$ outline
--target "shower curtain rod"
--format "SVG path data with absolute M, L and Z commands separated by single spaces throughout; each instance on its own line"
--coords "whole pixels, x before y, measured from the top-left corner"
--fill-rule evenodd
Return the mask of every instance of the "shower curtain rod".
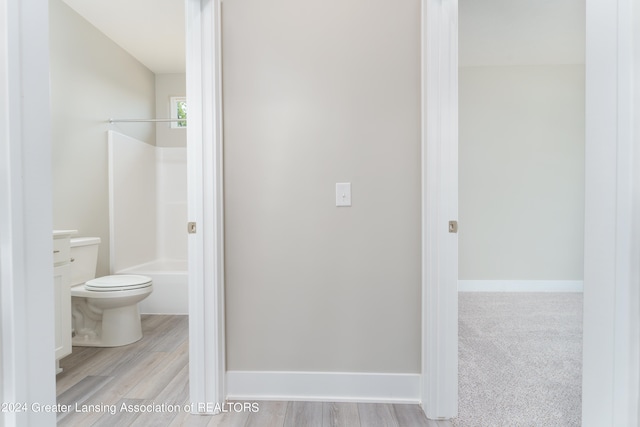
M 125 122 L 185 122 L 188 120 L 186 119 L 171 118 L 149 119 L 115 119 L 111 118 L 107 121 L 110 123 Z

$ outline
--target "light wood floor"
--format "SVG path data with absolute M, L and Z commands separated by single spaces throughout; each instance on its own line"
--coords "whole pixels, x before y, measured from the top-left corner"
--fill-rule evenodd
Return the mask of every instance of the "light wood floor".
M 228 411 L 216 416 L 191 415 L 183 410 L 188 401 L 188 316 L 144 315 L 142 319 L 144 338 L 138 342 L 125 347 L 109 348 L 74 347 L 72 354 L 60 361 L 63 372 L 57 376 L 58 405 L 64 410 L 58 414 L 58 426 L 164 426 L 277 427 L 330 426 L 361 427 L 378 426 L 417 427 L 450 427 L 449 421 L 429 421 L 417 405 L 312 402 L 247 402 L 256 411 L 234 412 L 234 407 L 239 409 L 245 402 L 229 403 L 223 408 Z M 143 412 L 141 408 L 150 408 L 156 412 Z M 148 405 L 164 405 L 164 407 L 153 407 Z

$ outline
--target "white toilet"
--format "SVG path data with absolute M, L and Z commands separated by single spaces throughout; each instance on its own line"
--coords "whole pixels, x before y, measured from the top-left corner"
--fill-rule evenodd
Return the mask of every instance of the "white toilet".
M 71 279 L 73 346 L 110 347 L 123 346 L 137 341 L 142 338 L 141 322 L 137 303 L 150 295 L 153 289 L 151 278 L 139 275 L 114 275 L 95 278 L 100 238 L 95 237 L 71 238 Z

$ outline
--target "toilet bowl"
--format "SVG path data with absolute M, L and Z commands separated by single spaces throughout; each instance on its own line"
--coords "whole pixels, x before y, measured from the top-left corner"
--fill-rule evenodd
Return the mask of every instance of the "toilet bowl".
M 139 275 L 114 275 L 95 278 L 99 238 L 73 238 L 71 242 L 72 310 L 73 346 L 111 347 L 122 346 L 135 342 L 142 338 L 142 331 L 138 303 L 151 294 L 153 287 L 151 278 Z

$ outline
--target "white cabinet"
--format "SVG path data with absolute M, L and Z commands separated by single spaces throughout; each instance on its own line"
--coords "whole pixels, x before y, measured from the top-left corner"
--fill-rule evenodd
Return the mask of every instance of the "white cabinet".
M 56 373 L 62 372 L 59 366 L 59 360 L 65 356 L 70 354 L 72 350 L 71 303 L 71 297 L 70 290 L 71 286 L 70 245 L 70 236 L 76 233 L 72 230 L 53 231 L 53 255 L 54 275 L 53 279 L 55 304 L 55 320 L 54 324 L 55 332 L 55 349 Z
M 58 360 L 71 353 L 71 299 L 69 282 L 70 280 L 70 265 L 58 266 L 54 268 L 55 321 L 55 358 Z

